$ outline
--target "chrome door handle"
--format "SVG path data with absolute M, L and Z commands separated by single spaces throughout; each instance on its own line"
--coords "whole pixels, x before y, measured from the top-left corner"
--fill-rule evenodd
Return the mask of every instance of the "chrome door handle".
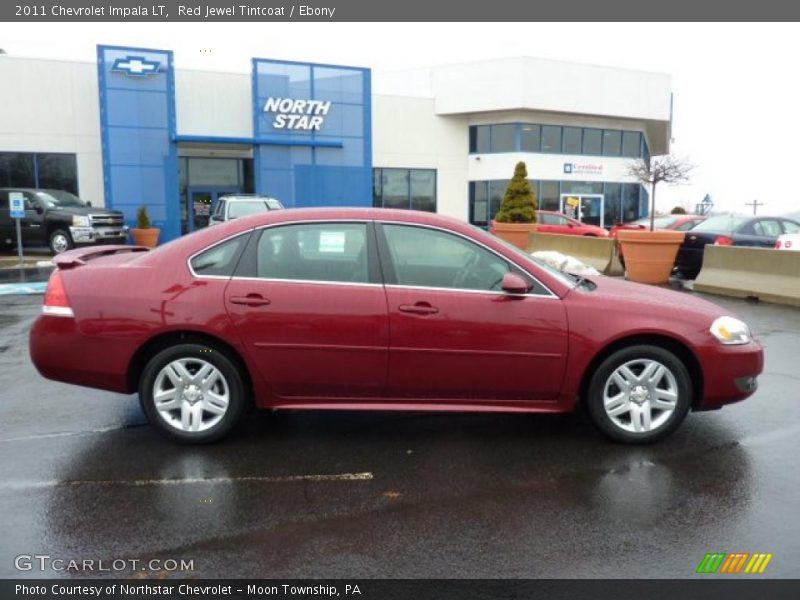
M 233 304 L 242 305 L 253 307 L 264 306 L 272 302 L 268 299 L 263 297 L 259 294 L 249 294 L 245 296 L 236 296 L 229 298 L 229 302 Z
M 400 312 L 408 313 L 413 314 L 425 315 L 434 314 L 439 312 L 438 308 L 434 307 L 427 303 L 417 303 L 413 305 L 400 305 L 398 308 Z

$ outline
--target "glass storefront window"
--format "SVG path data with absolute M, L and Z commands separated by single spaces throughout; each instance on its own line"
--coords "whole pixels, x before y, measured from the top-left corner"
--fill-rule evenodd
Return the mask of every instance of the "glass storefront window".
M 540 184 L 539 209 L 545 210 L 558 211 L 559 209 L 560 191 L 560 185 L 558 181 L 541 181 Z
M 511 152 L 516 151 L 517 147 L 516 142 L 516 136 L 517 124 L 503 124 L 501 125 L 495 125 L 491 126 L 490 137 L 490 152 Z
M 559 126 L 544 125 L 541 129 L 541 139 L 542 137 L 541 151 L 545 153 L 561 153 L 561 127 Z
M 486 125 L 470 126 L 470 152 L 475 153 L 485 153 L 490 151 L 490 127 Z
M 620 156 L 621 152 L 621 131 L 615 130 L 603 130 L 603 156 Z
M 622 156 L 630 158 L 638 158 L 641 150 L 641 134 L 637 132 L 624 131 L 622 139 Z
M 541 151 L 541 128 L 539 125 L 529 124 L 523 124 L 521 127 L 521 151 L 526 152 L 535 152 L 537 153 Z
M 587 182 L 565 181 L 561 181 L 561 194 L 573 194 L 577 195 L 588 194 L 603 194 L 603 183 L 599 182 Z
M 606 183 L 604 187 L 604 223 L 606 227 L 612 226 L 620 221 L 621 215 L 621 184 L 617 183 Z
M 639 210 L 639 193 L 640 185 L 632 183 L 624 183 L 622 186 L 622 222 L 630 222 L 640 217 Z
M 582 129 L 578 127 L 563 127 L 563 145 L 562 149 L 564 154 L 581 154 L 582 150 Z
M 583 134 L 583 155 L 593 155 L 598 156 L 602 154 L 602 131 L 598 129 L 593 129 L 585 128 Z
M 374 168 L 373 173 L 373 206 L 377 207 L 420 210 L 431 212 L 436 212 L 436 170 L 429 169 Z
M 489 182 L 489 201 L 490 219 L 493 219 L 496 213 L 498 212 L 506 191 L 511 180 L 494 180 Z
M 470 182 L 470 195 L 471 215 L 470 222 L 480 226 L 484 226 L 488 224 L 489 218 L 488 185 L 488 181 L 479 181 L 477 182 Z
M 0 153 L 0 186 L 7 187 L 20 187 L 54 189 L 67 191 L 73 194 L 78 194 L 77 160 L 75 154 L 53 153 Z

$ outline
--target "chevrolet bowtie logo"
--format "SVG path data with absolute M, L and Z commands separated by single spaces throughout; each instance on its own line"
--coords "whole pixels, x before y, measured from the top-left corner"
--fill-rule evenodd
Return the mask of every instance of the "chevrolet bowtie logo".
M 149 61 L 140 56 L 128 56 L 128 57 L 116 59 L 110 71 L 120 72 L 134 76 L 145 76 L 158 73 L 160 65 L 159 61 Z

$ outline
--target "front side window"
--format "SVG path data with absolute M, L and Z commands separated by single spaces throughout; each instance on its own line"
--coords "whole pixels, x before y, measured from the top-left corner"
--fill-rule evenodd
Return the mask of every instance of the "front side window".
M 205 276 L 217 276 L 228 277 L 232 276 L 242 250 L 246 242 L 249 237 L 249 232 L 217 245 L 201 253 L 191 259 L 191 266 L 196 275 Z
M 511 270 L 510 263 L 484 248 L 459 236 L 441 231 L 419 227 L 387 224 L 383 226 L 395 284 L 404 286 L 491 291 L 500 291 L 503 276 Z
M 367 225 L 363 223 L 340 223 L 335 222 L 301 224 L 272 227 L 264 230 L 257 244 L 257 277 L 271 279 L 350 283 L 369 283 L 369 276 L 367 248 Z

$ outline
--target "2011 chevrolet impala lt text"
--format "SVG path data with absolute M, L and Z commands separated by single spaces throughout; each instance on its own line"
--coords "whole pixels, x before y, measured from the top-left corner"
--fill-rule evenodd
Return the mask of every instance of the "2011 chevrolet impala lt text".
M 228 433 L 251 403 L 260 408 L 534 412 L 568 413 L 583 405 L 598 428 L 615 440 L 636 443 L 658 440 L 678 428 L 689 410 L 712 410 L 752 395 L 763 366 L 762 347 L 752 339 L 748 326 L 714 304 L 686 294 L 600 276 L 585 278 L 562 274 L 491 235 L 470 225 L 435 214 L 378 209 L 295 209 L 244 217 L 176 240 L 154 250 L 125 246 L 79 249 L 59 254 L 45 294 L 43 308 L 30 333 L 30 355 L 39 372 L 50 379 L 123 393 L 138 393 L 149 422 L 178 441 L 211 442 Z

